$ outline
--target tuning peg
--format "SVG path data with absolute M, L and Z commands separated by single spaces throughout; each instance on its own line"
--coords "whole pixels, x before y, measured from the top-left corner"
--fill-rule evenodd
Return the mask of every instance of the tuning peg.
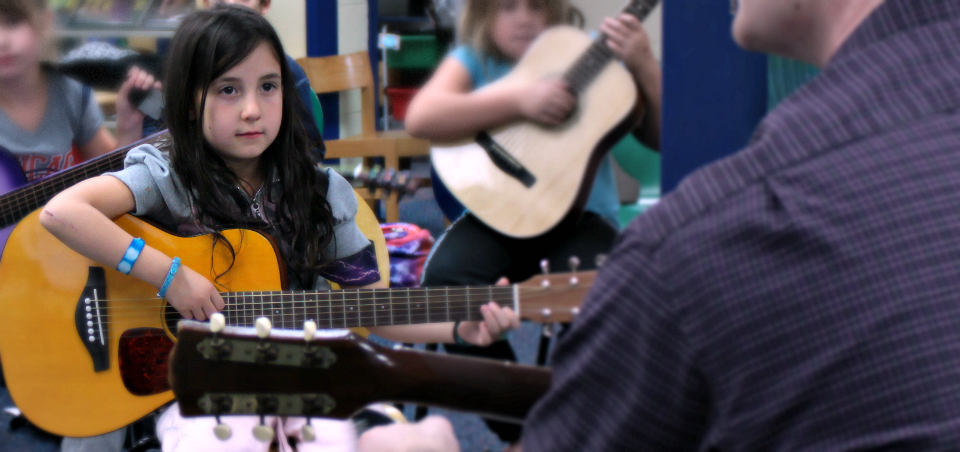
M 255 360 L 259 364 L 270 363 L 275 361 L 279 355 L 278 348 L 265 339 L 269 338 L 272 327 L 269 319 L 265 317 L 260 317 L 255 321 L 256 335 L 260 338 L 260 342 L 257 346 Z
M 550 270 L 549 259 L 542 259 L 540 262 L 540 267 L 542 272 L 544 276 L 548 275 Z M 544 278 L 541 283 L 541 286 L 545 288 L 550 286 L 550 282 L 548 278 Z
M 579 281 L 576 273 L 578 268 L 580 264 L 580 259 L 576 256 L 572 256 L 568 259 L 568 263 L 570 267 L 572 274 L 570 278 L 570 285 L 574 286 L 578 285 Z
M 210 319 L 210 329 L 212 333 L 219 333 L 223 331 L 225 327 L 225 316 L 221 313 L 217 312 L 212 315 Z
M 312 321 L 313 320 L 309 320 L 304 322 L 304 338 L 306 342 L 310 342 L 315 338 L 316 332 L 318 328 L 316 322 Z
M 597 268 L 601 267 L 605 262 L 607 258 L 607 254 L 599 254 L 595 256 L 595 263 Z
M 272 327 L 271 321 L 266 317 L 259 317 L 255 322 L 256 333 L 259 338 L 264 339 L 268 338 L 270 334 Z
M 258 440 L 267 443 L 272 442 L 275 436 L 275 431 L 272 427 L 265 425 L 263 416 L 261 416 L 261 423 L 253 428 L 253 436 Z
M 548 323 L 543 323 L 541 326 L 541 335 L 546 338 L 548 338 L 552 337 L 554 332 L 553 329 L 552 324 Z
M 214 428 L 214 433 L 216 438 L 222 441 L 228 440 L 232 435 L 232 429 L 227 425 L 222 423 L 219 416 L 216 416 L 217 425 Z
M 311 425 L 311 421 L 309 417 L 307 419 L 307 423 L 302 427 L 301 432 L 302 440 L 306 442 L 311 442 L 316 439 L 316 435 L 315 428 Z

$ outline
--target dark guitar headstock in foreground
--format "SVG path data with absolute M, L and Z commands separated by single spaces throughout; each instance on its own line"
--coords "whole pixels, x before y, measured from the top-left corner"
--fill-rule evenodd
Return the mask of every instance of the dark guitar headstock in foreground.
M 267 319 L 260 319 L 256 328 L 224 327 L 220 318 L 208 323 L 184 320 L 179 323 L 179 340 L 170 357 L 170 381 L 183 416 L 273 415 L 319 417 L 345 419 L 373 402 L 409 402 L 471 412 L 520 423 L 532 405 L 550 387 L 551 371 L 546 368 L 405 349 L 391 349 L 374 344 L 347 330 L 316 330 L 314 325 L 308 325 L 305 331 L 271 330 Z

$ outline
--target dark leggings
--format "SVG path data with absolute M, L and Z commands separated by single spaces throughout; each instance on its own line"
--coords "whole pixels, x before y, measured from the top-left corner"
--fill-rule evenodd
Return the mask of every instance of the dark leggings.
M 615 228 L 597 215 L 587 212 L 574 227 L 563 230 L 555 230 L 534 238 L 518 239 L 506 236 L 488 227 L 475 217 L 468 213 L 454 223 L 436 245 L 423 271 L 422 286 L 456 286 L 493 284 L 501 277 L 506 277 L 512 282 L 521 282 L 541 272 L 540 261 L 548 258 L 551 272 L 570 272 L 568 265 L 570 256 L 576 256 L 580 261 L 579 269 L 587 270 L 595 268 L 596 255 L 607 253 L 612 248 L 617 232 Z M 514 352 L 507 341 L 501 340 L 488 347 L 466 347 L 444 344 L 448 353 L 495 359 L 517 361 Z M 513 443 L 520 439 L 521 429 L 520 425 L 484 419 L 488 427 L 498 435 L 502 441 Z

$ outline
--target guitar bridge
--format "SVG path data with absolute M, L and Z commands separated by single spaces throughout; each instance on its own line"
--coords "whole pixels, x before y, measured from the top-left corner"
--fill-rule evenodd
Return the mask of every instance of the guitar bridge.
M 87 282 L 76 305 L 75 314 L 75 325 L 79 336 L 91 357 L 95 373 L 104 371 L 110 368 L 108 337 L 108 328 L 106 320 L 107 308 L 105 299 L 106 293 L 105 273 L 103 267 L 89 267 Z
M 480 132 L 475 139 L 476 143 L 485 150 L 492 162 L 501 170 L 508 175 L 516 179 L 527 188 L 532 187 L 536 181 L 536 177 L 531 173 L 504 148 L 498 143 L 486 132 Z

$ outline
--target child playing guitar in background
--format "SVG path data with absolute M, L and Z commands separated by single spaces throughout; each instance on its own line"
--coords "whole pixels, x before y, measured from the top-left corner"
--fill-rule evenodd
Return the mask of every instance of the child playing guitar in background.
M 118 125 L 118 138 L 114 137 L 104 126 L 101 112 L 89 88 L 60 74 L 43 62 L 43 50 L 53 26 L 52 15 L 48 9 L 46 0 L 4 0 L 0 5 L 0 147 L 16 156 L 29 181 L 36 180 L 85 160 L 108 152 L 139 140 L 143 115 L 127 101 L 126 94 L 133 88 L 149 89 L 155 83 L 149 76 L 129 77 L 120 89 L 117 103 Z
M 63 242 L 84 256 L 150 283 L 183 317 L 204 320 L 225 306 L 217 288 L 202 274 L 210 274 L 211 268 L 189 268 L 121 229 L 112 219 L 129 212 L 145 216 L 169 230 L 188 235 L 204 233 L 216 236 L 215 247 L 230 247 L 218 232 L 229 227 L 267 231 L 277 240 L 281 256 L 288 268 L 289 289 L 330 289 L 327 279 L 348 287 L 382 286 L 372 245 L 361 233 L 354 220 L 358 205 L 352 187 L 336 173 L 315 167 L 309 151 L 314 146 L 296 113 L 301 103 L 280 40 L 266 19 L 248 8 L 224 6 L 186 16 L 172 40 L 165 75 L 168 81 L 164 102 L 173 145 L 169 156 L 146 144 L 129 152 L 124 170 L 81 182 L 52 199 L 41 214 L 41 223 Z M 214 419 L 183 419 L 175 405 L 164 412 L 158 423 L 158 435 L 166 450 L 267 450 L 269 444 L 254 439 L 250 428 L 237 427 L 228 441 L 220 441 L 213 436 Z M 490 303 L 481 308 L 485 322 L 462 322 L 461 338 L 475 345 L 488 345 L 505 331 L 520 325 L 514 311 Z M 401 342 L 454 342 L 453 323 L 382 327 L 371 329 L 378 335 Z M 300 444 L 299 450 L 319 450 L 329 441 L 353 444 L 356 440 L 350 423 L 325 422 L 318 441 Z M 268 417 L 265 422 L 275 426 L 282 451 L 288 446 L 287 434 L 296 438 L 303 420 Z M 260 417 L 230 421 L 257 425 Z
M 547 79 L 514 89 L 478 89 L 506 75 L 538 36 L 549 27 L 567 22 L 572 16 L 572 7 L 564 0 L 468 0 L 464 6 L 458 33 L 462 44 L 447 57 L 412 102 L 406 116 L 406 129 L 413 135 L 434 140 L 445 140 L 471 137 L 482 131 L 523 119 L 551 126 L 562 124 L 576 108 L 577 102 L 566 83 L 558 79 Z M 602 160 L 584 215 L 574 227 L 554 230 L 537 237 L 526 239 L 512 238 L 492 229 L 468 212 L 459 218 L 437 242 L 423 272 L 422 286 L 491 284 L 503 275 L 512 281 L 522 281 L 539 272 L 541 260 L 548 259 L 551 268 L 567 268 L 569 257 L 577 256 L 586 268 L 593 268 L 595 256 L 610 251 L 616 235 L 616 212 L 619 205 L 610 159 L 609 155 Z M 632 73 L 646 104 L 646 115 L 638 119 L 635 133 L 640 140 L 655 149 L 659 147 L 660 111 L 660 69 L 640 21 L 632 15 L 622 14 L 603 22 L 601 30 L 607 37 L 607 45 L 625 64 Z M 487 348 L 444 346 L 448 351 L 504 359 L 516 359 L 508 343 L 502 340 Z M 518 425 L 487 421 L 503 441 L 514 443 L 521 431 Z M 552 158 L 550 149 L 541 149 L 544 160 Z

